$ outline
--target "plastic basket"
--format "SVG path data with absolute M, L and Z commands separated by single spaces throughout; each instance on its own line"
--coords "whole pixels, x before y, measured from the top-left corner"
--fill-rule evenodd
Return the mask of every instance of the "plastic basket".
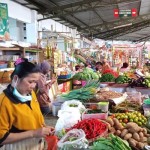
M 86 114 L 85 111 L 82 115 L 82 120 L 87 119 L 93 119 L 91 118 L 97 119 L 106 120 L 108 117 L 108 112 L 106 113 L 98 113 L 90 114 Z

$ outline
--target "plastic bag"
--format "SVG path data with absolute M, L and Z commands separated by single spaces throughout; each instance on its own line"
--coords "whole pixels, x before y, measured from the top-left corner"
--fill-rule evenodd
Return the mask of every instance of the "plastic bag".
M 65 128 L 69 128 L 73 126 L 81 120 L 81 115 L 79 110 L 77 109 L 68 108 L 67 110 L 60 110 L 58 111 L 58 115 L 59 119 L 58 119 L 56 124 L 55 129 L 56 132 L 62 130 L 63 128 L 67 129 Z
M 67 101 L 62 104 L 61 109 L 62 110 L 67 110 L 68 108 L 77 109 L 81 112 L 80 113 L 84 112 L 85 111 L 85 107 L 80 101 L 76 100 L 69 100 L 71 101 Z
M 83 130 L 79 129 L 74 129 L 72 130 L 71 130 L 68 132 L 67 133 L 64 137 L 62 137 L 58 143 L 58 148 L 62 150 L 62 149 L 69 150 L 85 149 L 88 147 L 88 142 L 86 138 L 84 137 L 86 136 Z
M 45 139 L 47 143 L 47 147 L 48 145 L 47 150 L 57 150 L 57 144 L 58 140 L 57 136 L 47 136 Z

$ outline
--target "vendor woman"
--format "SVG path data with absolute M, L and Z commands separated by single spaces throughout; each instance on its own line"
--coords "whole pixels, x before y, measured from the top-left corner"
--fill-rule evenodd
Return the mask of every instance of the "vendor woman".
M 43 117 L 35 94 L 33 91 L 34 87 L 35 89 L 36 83 L 40 77 L 40 73 L 39 69 L 37 69 L 35 65 L 31 63 L 26 60 L 25 62 L 19 62 L 16 66 L 11 76 L 11 82 L 8 86 L 3 92 L 0 96 L 0 149 L 9 150 L 19 150 L 27 148 L 25 149 L 35 150 L 39 150 L 43 145 L 42 138 L 53 134 L 54 128 L 49 126 L 45 125 Z

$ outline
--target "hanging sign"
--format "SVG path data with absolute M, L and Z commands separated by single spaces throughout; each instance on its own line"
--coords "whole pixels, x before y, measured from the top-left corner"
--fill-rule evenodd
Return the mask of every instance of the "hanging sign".
M 9 35 L 9 31 L 8 16 L 8 9 L 7 4 L 4 3 L 0 3 L 0 39 L 3 40 L 9 40 L 10 36 Z
M 115 18 L 122 17 L 120 18 L 125 17 L 132 17 L 130 16 L 135 17 L 137 16 L 137 9 L 135 8 L 131 8 L 133 9 L 124 9 L 122 10 L 118 9 L 114 9 L 114 16 Z

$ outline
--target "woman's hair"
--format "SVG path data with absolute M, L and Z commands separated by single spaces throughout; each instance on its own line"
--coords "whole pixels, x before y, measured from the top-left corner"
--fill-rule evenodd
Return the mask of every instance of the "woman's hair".
M 39 73 L 40 71 L 40 70 L 37 66 L 30 62 L 29 63 L 27 59 L 25 60 L 23 61 L 25 62 L 20 62 L 19 64 L 15 65 L 15 69 L 11 75 L 11 79 L 13 79 L 14 75 L 16 75 L 20 78 L 24 78 L 28 76 L 30 74 L 35 73 Z
M 51 69 L 50 63 L 46 61 L 43 61 L 42 63 L 37 66 L 40 68 L 40 69 L 42 73 L 46 72 L 48 72 L 46 71 Z
M 101 62 L 96 62 L 96 66 L 100 66 L 98 65 L 102 66 L 104 64 Z
M 127 68 L 129 66 L 128 63 L 124 62 L 122 67 L 120 68 Z

